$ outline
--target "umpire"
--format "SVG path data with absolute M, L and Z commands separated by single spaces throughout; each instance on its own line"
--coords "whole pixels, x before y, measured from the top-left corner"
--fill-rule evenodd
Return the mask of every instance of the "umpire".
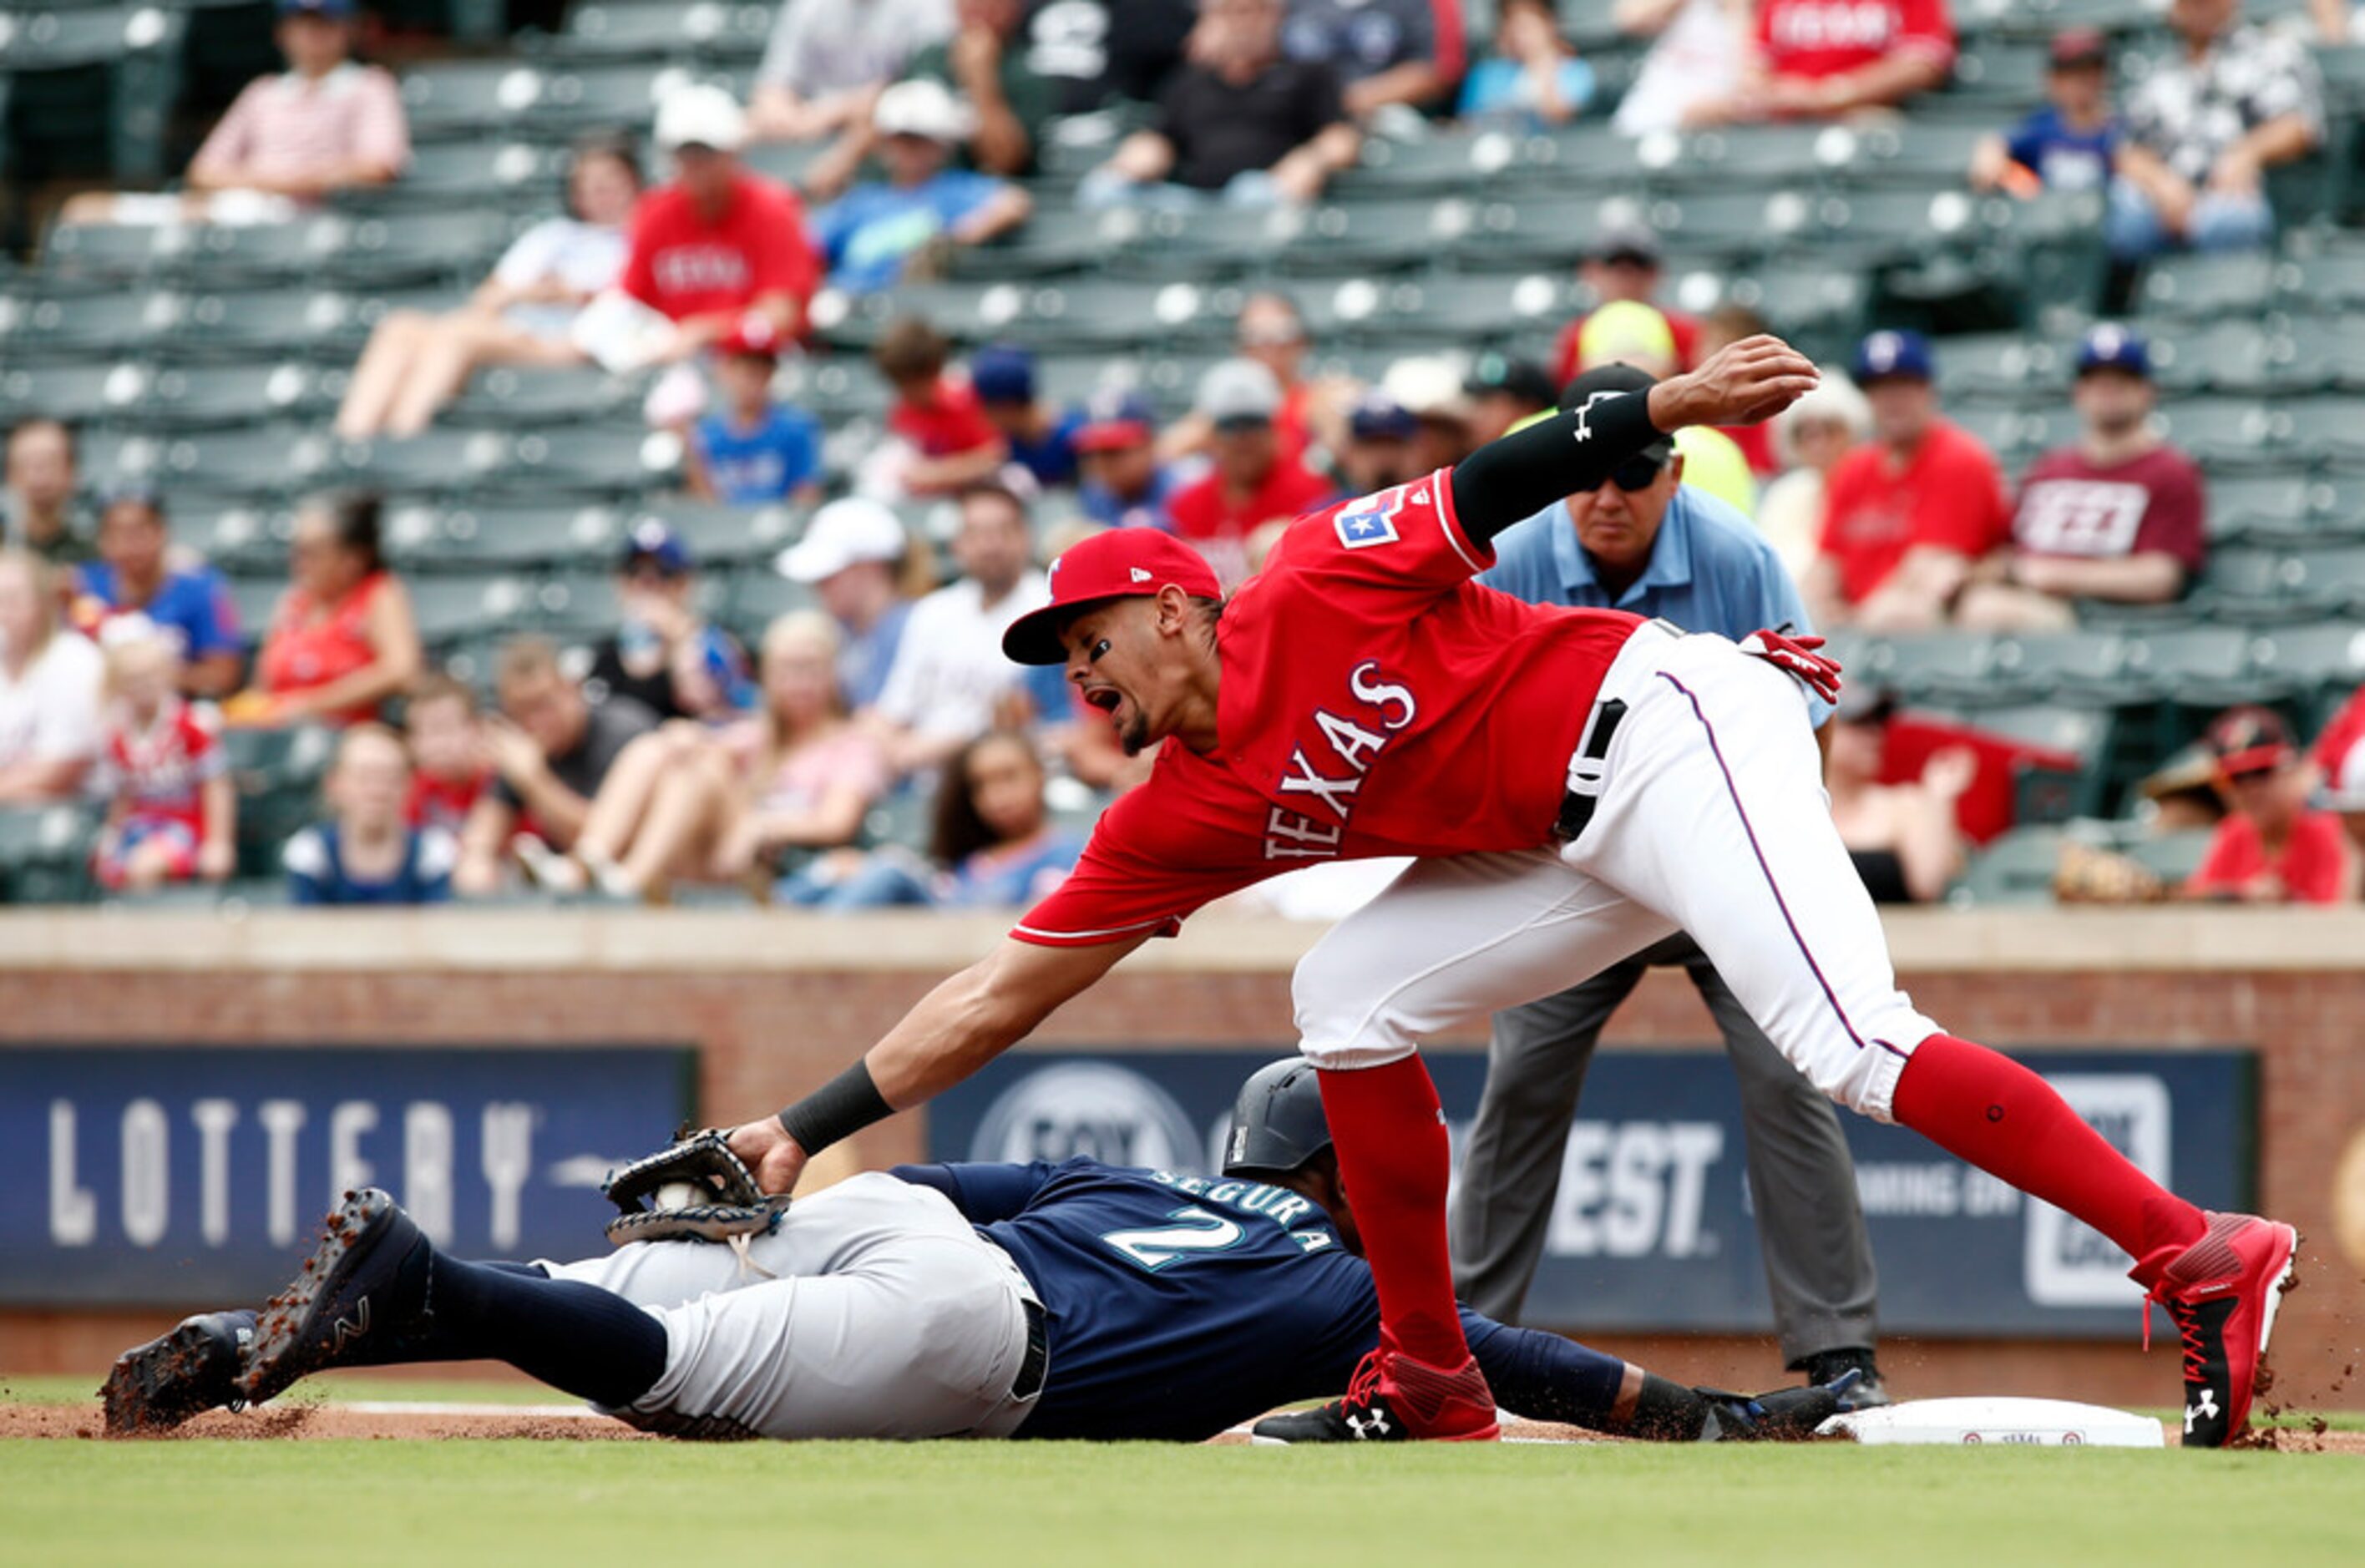
M 1788 1365 L 1820 1383 L 1853 1367 L 1865 1374 L 1855 1397 L 1884 1403 L 1874 1361 L 1877 1280 L 1849 1153 L 1833 1106 L 1776 1049 L 1689 937 L 1679 934 L 1559 994 L 1495 1015 L 1486 1082 L 1453 1196 L 1451 1226 L 1455 1284 L 1464 1303 L 1502 1321 L 1517 1321 L 1541 1253 L 1582 1081 L 1604 1025 L 1653 965 L 1684 965 L 1720 1027 L 1739 1079 L 1747 1131 L 1747 1172 L 1782 1350 Z M 1684 458 L 1664 439 L 1617 471 L 1600 489 L 1570 497 L 1497 538 L 1498 562 L 1477 580 L 1530 602 L 1616 609 L 1739 639 L 1759 626 L 1808 628 L 1805 609 L 1773 549 L 1739 511 L 1682 483 Z M 1642 392 L 1654 379 L 1633 367 L 1615 364 L 1585 373 L 1564 389 L 1563 407 L 1575 409 L 1602 392 Z M 1818 730 L 1831 719 L 1829 706 L 1813 700 Z

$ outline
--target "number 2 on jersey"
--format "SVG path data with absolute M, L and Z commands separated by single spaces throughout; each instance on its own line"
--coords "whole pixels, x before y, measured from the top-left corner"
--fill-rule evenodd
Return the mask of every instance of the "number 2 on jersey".
M 1246 1234 L 1242 1226 L 1234 1221 L 1194 1205 L 1177 1210 L 1169 1217 L 1180 1223 L 1167 1227 L 1111 1231 L 1101 1238 L 1138 1266 L 1153 1273 L 1177 1260 L 1195 1254 L 1223 1251 L 1238 1244 Z

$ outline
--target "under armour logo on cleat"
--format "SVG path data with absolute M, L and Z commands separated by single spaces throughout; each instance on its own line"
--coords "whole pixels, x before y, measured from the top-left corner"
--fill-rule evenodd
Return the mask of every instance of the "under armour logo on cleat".
M 1368 1417 L 1347 1416 L 1346 1424 L 1358 1439 L 1384 1438 L 1390 1429 L 1385 1412 L 1375 1410 Z
M 2202 1418 L 2216 1418 L 2221 1413 L 2215 1401 L 2213 1390 L 2204 1389 L 2197 1405 L 2189 1405 L 2184 1411 L 2184 1431 L 2189 1434 L 2193 1430 L 2195 1420 Z

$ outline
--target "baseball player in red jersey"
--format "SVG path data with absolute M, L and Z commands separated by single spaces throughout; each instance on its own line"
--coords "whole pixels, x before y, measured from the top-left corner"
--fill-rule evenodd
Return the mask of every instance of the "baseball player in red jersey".
M 1828 818 L 1805 689 L 1836 690 L 1837 666 L 1773 632 L 1733 643 L 1611 611 L 1529 606 L 1473 584 L 1497 532 L 1566 494 L 1598 486 L 1642 449 L 1683 425 L 1750 423 L 1777 412 L 1814 385 L 1812 364 L 1777 340 L 1756 337 L 1639 395 L 1608 395 L 1491 443 L 1454 468 L 1300 519 L 1228 603 L 1194 552 L 1149 530 L 1113 531 L 1078 544 L 1050 567 L 1051 603 L 1012 625 L 1003 648 L 1020 662 L 1062 663 L 1088 703 L 1109 714 L 1128 751 L 1159 748 L 1152 778 L 1104 813 L 1075 873 L 989 957 L 939 986 L 845 1075 L 731 1138 L 770 1191 L 787 1191 L 811 1153 L 960 1079 L 1019 1039 L 1132 950 L 1218 895 L 1315 859 L 1410 855 L 1418 862 L 1308 952 L 1293 980 L 1301 1048 L 1316 1064 L 1342 1176 L 1362 1222 L 1384 1320 L 1381 1347 L 1341 1402 L 1259 1428 L 1283 1440 L 1495 1437 L 1496 1405 L 1458 1325 L 1445 1235 L 1448 1136 L 1418 1044 L 1438 1031 L 1553 991 L 1680 929 L 1691 934 L 1784 1055 L 1841 1104 L 1914 1128 L 1965 1159 L 2087 1222 L 2135 1257 L 2134 1276 L 2174 1317 L 2184 1339 L 2188 1444 L 2222 1444 L 2240 1430 L 2297 1238 L 2286 1225 L 2202 1212 L 2153 1183 L 2023 1067 L 1941 1031 L 1897 991 L 1878 920 Z

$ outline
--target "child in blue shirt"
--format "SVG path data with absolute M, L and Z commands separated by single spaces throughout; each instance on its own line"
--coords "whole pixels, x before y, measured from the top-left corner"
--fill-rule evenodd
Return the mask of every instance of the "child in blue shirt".
M 408 749 L 399 735 L 377 723 L 360 723 L 344 731 L 324 788 L 331 813 L 328 821 L 305 828 L 289 840 L 282 854 L 292 902 L 302 905 L 411 905 L 448 902 L 459 849 L 454 836 L 442 827 L 409 827 L 404 812 L 412 772 Z
M 770 391 L 778 353 L 769 341 L 756 341 L 739 332 L 719 346 L 713 373 L 721 407 L 699 420 L 690 433 L 688 486 L 698 498 L 751 507 L 787 501 L 801 506 L 815 504 L 821 498 L 823 473 L 822 430 L 814 417 L 799 408 L 774 402 Z
M 2017 196 L 2033 196 L 2039 190 L 2101 190 L 2110 180 L 2120 128 L 2108 98 L 2108 42 L 2099 30 L 2080 28 L 2066 30 L 2053 39 L 2046 78 L 2047 105 L 2031 113 L 2007 135 L 1984 137 L 1974 150 L 1969 183 L 1979 190 L 2004 189 Z

